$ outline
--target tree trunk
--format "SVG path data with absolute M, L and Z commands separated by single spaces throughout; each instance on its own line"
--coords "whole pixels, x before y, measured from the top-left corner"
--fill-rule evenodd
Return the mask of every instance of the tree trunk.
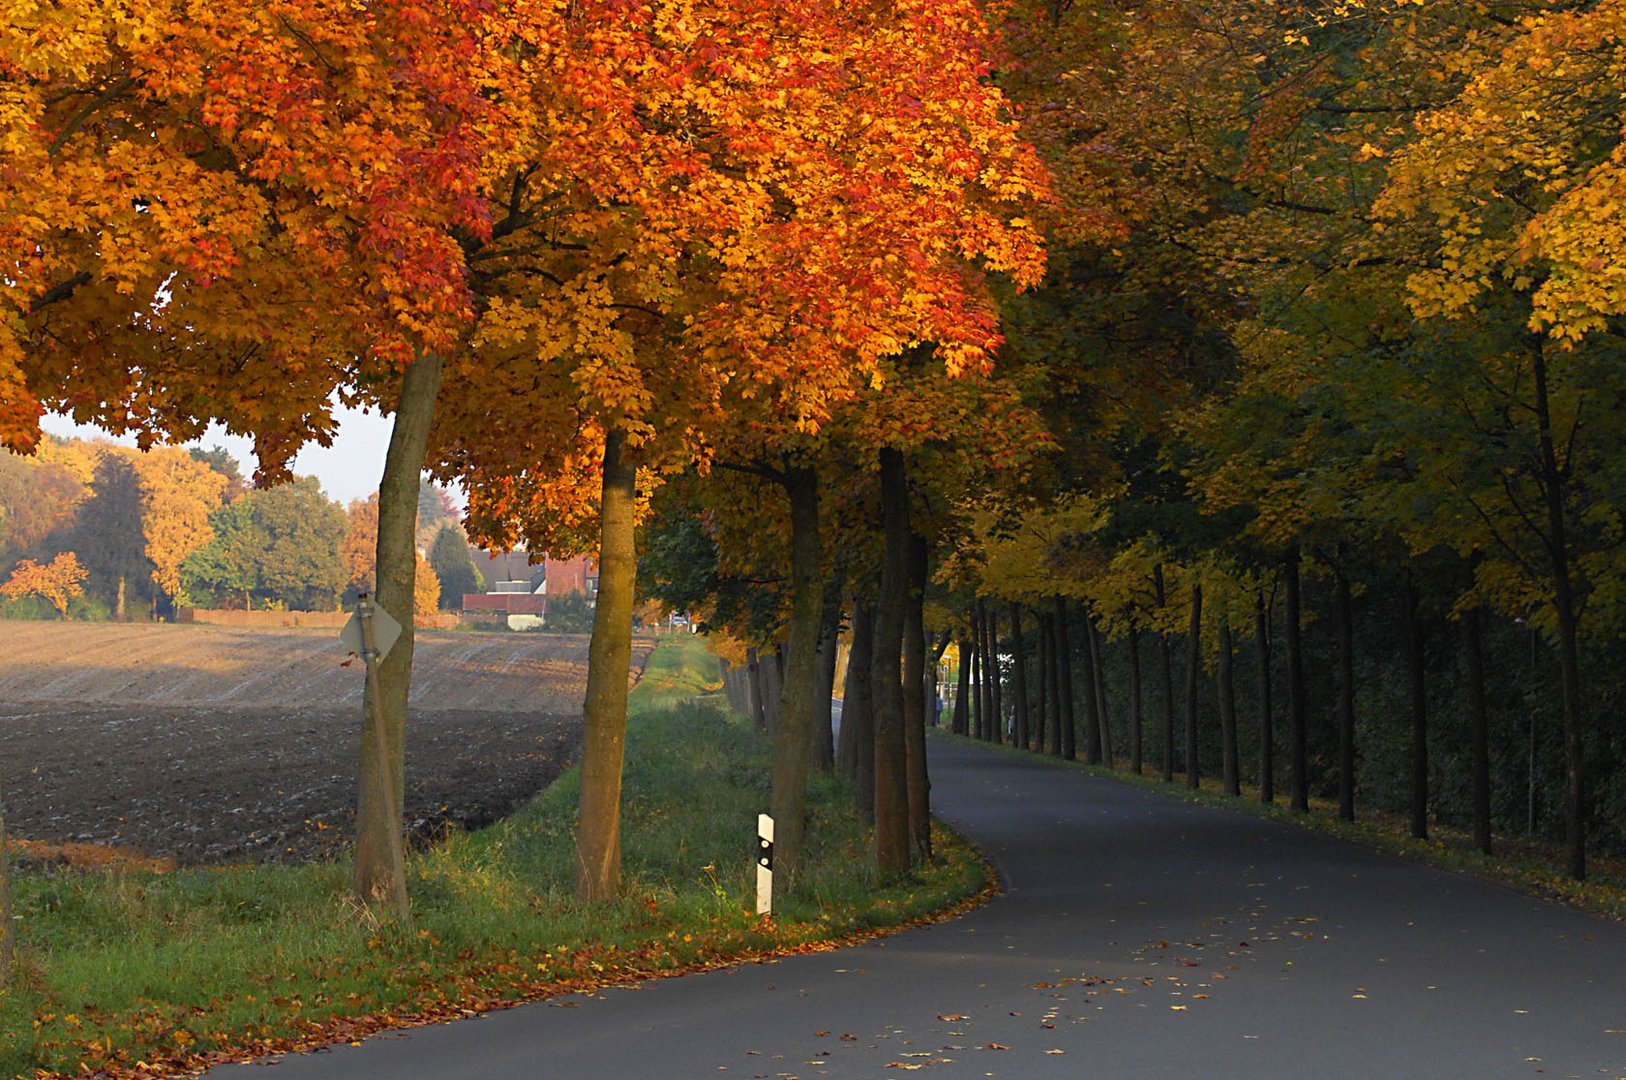
M 942 665 L 948 647 L 953 639 L 951 631 L 944 631 L 930 647 L 926 659 L 925 669 L 923 673 L 923 694 L 927 707 L 927 720 L 928 730 L 942 726 L 943 712 L 946 705 Z
M 809 761 L 812 772 L 828 775 L 833 770 L 835 752 L 833 732 L 833 693 L 839 650 L 839 634 L 842 611 L 842 595 L 846 576 L 838 573 L 827 581 L 822 598 L 817 663 L 816 688 L 813 716 L 813 727 Z
M 1098 699 L 1096 695 L 1096 673 L 1093 655 L 1089 647 L 1088 627 L 1086 619 L 1084 647 L 1080 650 L 1083 661 L 1085 731 L 1084 735 L 1086 764 L 1099 765 L 1102 759 L 1101 734 L 1101 720 Z M 1069 616 L 1065 602 L 1058 596 L 1058 620 L 1066 621 Z
M 999 646 L 997 620 L 984 601 L 981 606 L 986 649 L 989 694 L 990 738 L 996 744 L 1003 744 L 1006 736 L 1002 700 L 1002 669 Z
M 1037 710 L 1038 725 L 1037 740 L 1039 752 L 1060 756 L 1060 744 L 1059 727 L 1055 720 L 1055 686 L 1054 637 L 1051 618 L 1043 612 L 1036 612 L 1038 639 L 1036 676 L 1038 681 Z
M 1479 611 L 1470 609 L 1463 614 L 1465 677 L 1467 683 L 1471 740 L 1471 792 L 1473 827 L 1475 848 L 1486 855 L 1492 854 L 1491 806 L 1488 715 Z
M 1075 698 L 1072 674 L 1072 654 L 1068 631 L 1066 606 L 1063 597 L 1056 596 L 1053 623 L 1055 637 L 1057 706 L 1057 724 L 1060 733 L 1061 755 L 1065 760 L 1072 761 L 1077 759 Z
M 855 591 L 852 638 L 843 706 L 843 718 L 838 751 L 838 769 L 853 780 L 856 804 L 867 820 L 873 815 L 874 805 L 874 690 L 872 666 L 874 650 L 875 610 L 873 597 Z
M 776 644 L 770 649 L 760 650 L 758 655 L 764 717 L 764 729 L 771 740 L 777 739 L 784 682 L 783 674 L 784 658 L 781 646 Z
M 1300 590 L 1300 556 L 1296 549 L 1289 553 L 1285 568 L 1286 582 L 1286 641 L 1288 674 L 1291 765 L 1291 809 L 1300 813 L 1308 813 L 1307 708 L 1303 661 Z
M 746 667 L 750 691 L 751 707 L 750 712 L 753 729 L 761 734 L 768 730 L 765 688 L 761 655 L 755 647 L 748 647 L 746 653 Z
M 1044 704 L 1040 707 L 1046 718 L 1046 728 L 1050 738 L 1049 747 L 1050 755 L 1059 758 L 1062 754 L 1062 691 L 1060 687 L 1060 662 L 1055 645 L 1055 615 L 1039 615 L 1039 644 L 1044 662 L 1039 673 L 1044 689 Z
M 1103 656 L 1098 629 L 1086 609 L 1084 623 L 1089 656 L 1093 671 L 1094 693 L 1096 700 L 1096 711 L 1102 764 L 1110 768 L 1114 766 L 1110 716 L 1107 700 Z
M 1172 782 L 1174 774 L 1174 707 L 1172 671 L 1172 646 L 1167 633 L 1159 630 L 1159 644 L 1163 706 L 1163 751 L 1161 777 L 1164 782 Z M 1154 585 L 1156 601 L 1159 610 L 1166 605 L 1166 596 L 1163 570 L 1160 564 L 1154 567 Z
M 1341 568 L 1336 574 L 1338 635 L 1339 650 L 1338 661 L 1339 793 L 1339 816 L 1346 821 L 1355 821 L 1355 707 L 1353 606 L 1349 582 Z
M 1127 642 L 1129 655 L 1130 705 L 1130 769 L 1136 775 L 1142 775 L 1144 770 L 1144 724 L 1142 683 L 1140 653 L 1140 629 L 1132 625 L 1128 631 Z
M 121 573 L 118 578 L 116 592 L 115 619 L 121 622 L 125 621 L 126 615 L 127 581 L 126 575 Z
M 973 600 L 970 610 L 970 635 L 971 649 L 969 665 L 970 675 L 970 704 L 969 715 L 971 736 L 979 740 L 986 740 L 987 707 L 985 696 L 986 674 L 979 603 Z
M 1274 803 L 1274 736 L 1272 690 L 1271 619 L 1262 590 L 1255 598 L 1255 636 L 1258 665 L 1259 774 L 1259 802 L 1267 804 Z
M 1424 631 L 1419 611 L 1419 599 L 1415 585 L 1408 582 L 1404 590 L 1407 638 L 1407 659 L 1413 727 L 1410 751 L 1411 774 L 1410 833 L 1415 839 L 1426 839 L 1428 834 L 1427 821 L 1429 777 L 1427 734 L 1425 651 Z
M 1024 750 L 1030 749 L 1030 723 L 1027 681 L 1025 667 L 1026 660 L 1022 624 L 1022 607 L 1014 601 L 1009 605 L 1012 628 L 1011 642 L 1013 654 L 1014 731 L 1013 742 Z
M 1218 654 L 1216 680 L 1221 722 L 1223 779 L 1225 794 L 1233 796 L 1240 796 L 1240 781 L 1232 635 L 1226 610 L 1222 606 L 1217 621 Z
M 751 713 L 751 693 L 748 672 L 743 668 L 731 666 L 727 661 L 722 661 L 722 671 L 725 690 L 731 709 L 742 717 L 749 717 Z
M 618 894 L 620 862 L 620 808 L 627 716 L 628 682 L 631 654 L 631 625 L 636 573 L 635 535 L 636 468 L 625 455 L 625 433 L 613 428 L 605 439 L 600 517 L 599 580 L 589 652 L 588 682 L 585 705 L 577 845 L 576 895 L 589 902 L 612 900 Z
M 15 922 L 13 916 L 13 905 L 9 854 L 7 848 L 7 835 L 4 812 L 3 798 L 0 798 L 0 990 L 6 990 L 11 984 L 15 953 Z
M 971 730 L 969 717 L 971 684 L 970 676 L 974 650 L 969 637 L 962 637 L 957 643 L 958 656 L 955 699 L 952 717 L 952 730 L 955 735 L 968 736 Z
M 425 353 L 408 365 L 404 373 L 380 487 L 376 555 L 376 602 L 401 624 L 400 637 L 376 668 L 376 678 L 363 687 L 353 888 L 357 900 L 366 905 L 407 912 L 401 813 L 404 796 L 404 744 L 414 645 L 414 591 L 417 560 L 415 534 L 420 478 L 442 370 L 440 356 Z
M 1544 497 L 1548 528 L 1547 543 L 1557 620 L 1566 775 L 1566 872 L 1578 882 L 1586 878 L 1586 840 L 1583 713 L 1578 645 L 1579 627 L 1575 599 L 1565 511 L 1568 463 L 1559 463 L 1552 426 L 1545 355 L 1539 338 L 1534 345 L 1533 368 L 1541 452 L 1540 483 Z
M 809 467 L 792 467 L 782 473 L 782 483 L 788 496 L 791 528 L 791 600 L 785 670 L 775 739 L 770 812 L 774 822 L 774 870 L 781 890 L 793 890 L 803 857 L 809 765 L 817 700 L 818 647 L 824 605 L 817 474 Z
M 1202 662 L 1201 645 L 1202 590 L 1200 584 L 1193 584 L 1188 629 L 1188 658 L 1186 688 L 1185 745 L 1186 785 L 1193 790 L 1200 788 L 1200 764 L 1198 758 L 1198 737 L 1199 675 Z
M 927 709 L 925 679 L 928 658 L 924 624 L 924 598 L 928 577 L 928 551 L 925 539 L 911 533 L 907 538 L 908 575 L 902 639 L 902 688 L 907 786 L 907 816 L 911 853 L 916 862 L 927 862 L 932 856 L 930 824 L 929 779 L 926 737 Z
M 906 752 L 901 679 L 901 655 L 908 586 L 909 538 L 907 504 L 907 482 L 902 451 L 884 447 L 880 452 L 881 499 L 885 544 L 877 609 L 872 675 L 874 688 L 875 802 L 874 844 L 877 863 L 883 872 L 902 874 L 909 869 L 910 849 Z

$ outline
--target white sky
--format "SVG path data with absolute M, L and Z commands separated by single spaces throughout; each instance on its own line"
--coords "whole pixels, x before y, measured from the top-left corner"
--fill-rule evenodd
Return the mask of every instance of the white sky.
M 339 426 L 332 446 L 324 448 L 311 443 L 294 458 L 294 473 L 316 476 L 328 497 L 346 505 L 354 499 L 364 499 L 377 489 L 382 474 L 391 428 L 391 418 L 370 410 L 364 411 L 341 407 L 337 411 Z M 228 434 L 216 424 L 201 440 L 186 446 L 223 447 L 240 463 L 245 479 L 250 478 L 257 463 L 250 440 Z M 60 437 L 113 438 L 99 428 L 76 424 L 64 415 L 47 414 L 40 425 L 48 433 Z M 133 445 L 133 437 L 115 440 Z

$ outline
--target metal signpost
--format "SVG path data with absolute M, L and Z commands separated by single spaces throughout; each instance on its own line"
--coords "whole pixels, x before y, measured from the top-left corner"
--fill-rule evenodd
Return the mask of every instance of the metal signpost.
M 365 592 L 358 596 L 356 612 L 341 631 L 341 641 L 364 658 L 368 693 L 372 703 L 372 720 L 374 724 L 377 765 L 386 820 L 390 823 L 389 833 L 393 875 L 392 885 L 397 898 L 398 914 L 404 922 L 408 917 L 404 871 L 404 844 L 401 828 L 401 809 L 395 803 L 395 793 L 391 775 L 382 702 L 378 686 L 377 667 L 401 634 L 402 626 L 385 609 L 376 606 Z

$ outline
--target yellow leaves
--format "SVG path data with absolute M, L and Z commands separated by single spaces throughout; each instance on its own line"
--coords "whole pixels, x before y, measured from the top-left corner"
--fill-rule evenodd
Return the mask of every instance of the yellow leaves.
M 438 609 L 440 586 L 440 582 L 435 572 L 421 552 L 417 551 L 413 587 L 414 619 L 422 626 L 425 620 L 432 619 Z
M 9 578 L 0 588 L 0 595 L 14 600 L 24 596 L 37 595 L 48 601 L 61 616 L 67 617 L 69 600 L 83 594 L 83 585 L 89 573 L 79 562 L 74 552 L 59 553 L 49 564 L 39 564 L 27 558 L 19 561 Z
M 207 518 L 219 504 L 227 481 L 223 475 L 195 459 L 182 448 L 165 446 L 137 452 L 125 452 L 138 477 L 141 495 L 141 522 L 147 557 L 154 565 L 151 578 L 169 596 L 177 599 L 180 589 L 180 567 L 188 555 L 207 544 L 214 535 Z
M 1412 284 L 1413 308 L 1422 316 L 1460 312 L 1500 278 L 1521 291 L 1535 291 L 1531 329 L 1573 342 L 1602 327 L 1606 317 L 1621 312 L 1625 291 L 1614 268 L 1624 231 L 1615 198 L 1622 142 L 1617 125 L 1594 120 L 1626 56 L 1626 22 L 1617 4 L 1586 11 L 1560 13 L 1526 22 L 1489 56 L 1459 100 L 1423 115 L 1417 124 L 1424 137 L 1401 155 L 1379 212 L 1429 219 L 1439 230 L 1442 269 L 1416 275 Z

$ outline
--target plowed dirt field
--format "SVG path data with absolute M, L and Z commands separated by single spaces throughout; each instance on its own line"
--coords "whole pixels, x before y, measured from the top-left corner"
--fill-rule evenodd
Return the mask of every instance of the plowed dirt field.
M 0 622 L 0 790 L 11 835 L 52 845 L 89 844 L 126 848 L 183 865 L 251 860 L 302 860 L 334 852 L 350 841 L 364 674 L 330 630 L 251 630 L 195 625 Z M 407 740 L 407 818 L 417 838 L 430 839 L 452 826 L 474 827 L 498 819 L 541 790 L 575 759 L 580 743 L 587 656 L 586 636 L 486 633 L 418 632 Z M 635 643 L 634 668 L 640 670 L 650 645 Z

